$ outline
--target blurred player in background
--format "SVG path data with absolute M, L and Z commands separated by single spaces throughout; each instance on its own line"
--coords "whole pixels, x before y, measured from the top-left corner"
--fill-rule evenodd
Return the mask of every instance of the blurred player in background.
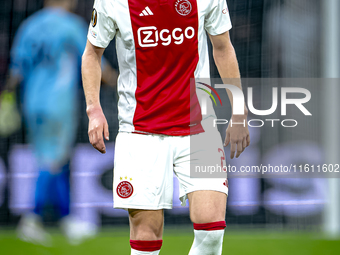
M 183 204 L 189 198 L 190 217 L 194 224 L 195 239 L 189 254 L 221 254 L 225 224 L 225 217 L 228 188 L 226 179 L 190 178 L 190 165 L 205 158 L 214 166 L 219 165 L 225 166 L 224 150 L 220 135 L 212 120 L 216 117 L 210 101 L 208 115 L 203 120 L 194 84 L 190 83 L 190 78 L 209 78 L 209 63 L 206 32 L 208 33 L 213 46 L 214 59 L 224 83 L 229 84 L 227 78 L 238 78 L 234 85 L 241 88 L 239 69 L 234 49 L 230 41 L 229 32 L 231 25 L 226 0 L 96 0 L 88 35 L 88 41 L 83 57 L 82 70 L 89 122 L 89 136 L 91 144 L 100 152 L 105 153 L 104 134 L 105 140 L 109 139 L 108 125 L 99 102 L 101 58 L 104 50 L 115 35 L 120 72 L 118 81 L 120 134 L 116 137 L 114 171 L 114 207 L 128 209 L 130 221 L 130 234 L 131 254 L 159 254 L 161 248 L 164 220 L 163 209 L 172 209 L 173 183 L 173 171 L 178 178 L 180 185 L 180 198 Z M 225 146 L 231 144 L 231 158 L 238 157 L 250 143 L 248 127 L 236 124 L 227 128 Z M 247 113 L 246 106 L 244 115 L 232 115 L 232 122 L 246 123 Z M 198 141 L 197 147 L 191 146 L 193 141 Z M 233 97 L 228 93 L 231 102 Z
M 76 136 L 77 126 L 78 90 L 81 81 L 80 77 L 81 58 L 86 42 L 87 25 L 81 18 L 71 13 L 77 5 L 77 0 L 46 0 L 44 8 L 27 19 L 19 28 L 11 51 L 11 59 L 10 74 L 4 94 L 7 100 L 19 84 L 23 84 L 23 112 L 28 132 L 29 140 L 32 145 L 39 169 L 39 174 L 36 186 L 34 212 L 24 215 L 19 223 L 18 234 L 21 239 L 27 241 L 45 245 L 51 245 L 50 235 L 43 229 L 42 220 L 45 205 L 52 204 L 57 210 L 57 214 L 61 220 L 61 228 L 72 244 L 76 244 L 95 234 L 96 228 L 78 220 L 70 215 L 70 183 L 69 162 Z M 104 59 L 103 64 L 103 81 L 110 85 L 115 86 L 117 74 Z

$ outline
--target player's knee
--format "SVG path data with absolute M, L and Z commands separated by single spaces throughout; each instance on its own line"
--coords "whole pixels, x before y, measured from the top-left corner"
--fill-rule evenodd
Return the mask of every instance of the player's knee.
M 130 211 L 130 235 L 132 240 L 158 240 L 162 238 L 163 226 L 163 214 L 160 214 L 156 212 L 154 213 L 142 212 L 144 211 L 136 212 Z
M 162 238 L 162 226 L 150 224 L 140 224 L 136 226 L 131 226 L 131 232 L 135 235 L 131 236 L 131 239 L 140 240 L 158 240 Z
M 158 240 L 162 238 L 161 231 L 158 231 L 157 229 L 145 227 L 145 226 L 134 227 L 134 231 L 131 231 L 131 235 L 133 233 L 131 236 L 131 240 Z
M 203 212 L 201 211 L 194 211 L 190 213 L 190 218 L 193 223 L 207 223 L 211 222 L 224 221 L 225 219 L 225 211 L 223 210 L 212 210 L 210 211 Z
M 221 192 L 211 191 L 197 191 L 188 194 L 190 209 L 190 218 L 193 223 L 206 223 L 210 222 L 225 221 L 226 203 L 227 198 L 225 194 Z

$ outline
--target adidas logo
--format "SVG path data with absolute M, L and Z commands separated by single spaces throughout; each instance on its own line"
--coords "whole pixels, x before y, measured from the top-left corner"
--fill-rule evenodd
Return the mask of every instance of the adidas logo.
M 155 15 L 153 13 L 148 6 L 142 11 L 143 12 L 138 15 L 140 16 L 148 16 Z

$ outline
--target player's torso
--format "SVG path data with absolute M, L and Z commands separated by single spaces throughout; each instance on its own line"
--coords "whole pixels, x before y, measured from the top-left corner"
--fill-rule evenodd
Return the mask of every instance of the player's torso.
M 99 0 L 106 5 L 97 3 L 99 15 L 108 15 L 107 22 L 113 21 L 116 38 L 117 53 L 120 70 L 120 76 L 118 82 L 120 131 L 155 133 L 171 135 L 187 135 L 202 132 L 200 107 L 195 91 L 195 84 L 190 82 L 192 78 L 202 77 L 209 78 L 209 64 L 205 28 L 205 19 L 214 0 Z M 98 40 L 100 36 L 106 33 L 91 25 L 89 36 Z

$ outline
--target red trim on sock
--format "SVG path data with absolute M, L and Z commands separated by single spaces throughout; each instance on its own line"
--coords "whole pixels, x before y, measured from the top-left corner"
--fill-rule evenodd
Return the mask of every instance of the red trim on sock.
M 194 229 L 197 230 L 203 230 L 208 231 L 221 230 L 225 229 L 226 226 L 226 222 L 224 221 L 219 221 L 217 222 L 205 223 L 201 224 L 193 223 Z
M 140 251 L 144 251 L 148 252 L 157 251 L 161 249 L 162 244 L 162 240 L 147 241 L 137 240 L 130 240 L 130 242 L 131 248 Z

